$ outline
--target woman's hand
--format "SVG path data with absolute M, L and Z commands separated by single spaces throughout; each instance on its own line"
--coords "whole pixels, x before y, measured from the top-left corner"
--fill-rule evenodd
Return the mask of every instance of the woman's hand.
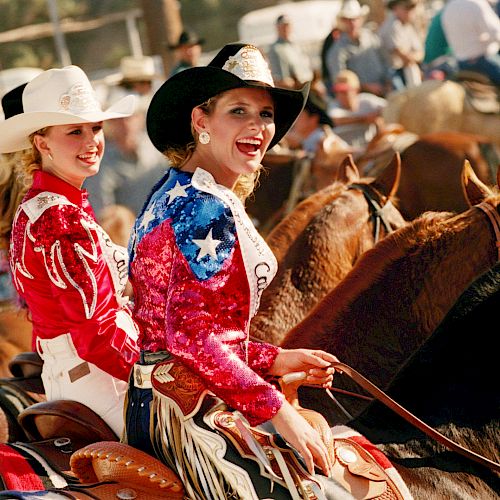
M 305 461 L 309 473 L 314 474 L 314 464 L 316 463 L 322 470 L 325 475 L 329 476 L 332 465 L 330 462 L 328 450 L 320 435 L 286 400 L 283 405 L 275 416 L 271 420 L 276 430 L 300 455 Z
M 331 367 L 331 363 L 338 360 L 334 355 L 321 350 L 299 349 L 282 349 L 276 358 L 269 372 L 272 376 L 282 376 L 294 372 L 306 372 L 306 377 L 305 382 L 309 384 L 321 386 L 325 388 L 330 388 L 333 380 L 334 369 Z

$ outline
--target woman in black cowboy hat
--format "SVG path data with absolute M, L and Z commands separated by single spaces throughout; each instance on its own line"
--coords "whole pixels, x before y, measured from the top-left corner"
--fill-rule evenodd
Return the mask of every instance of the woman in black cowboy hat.
M 173 166 L 156 185 L 137 220 L 129 246 L 131 279 L 135 296 L 135 318 L 140 327 L 141 361 L 136 364 L 131 378 L 126 416 L 127 443 L 154 453 L 180 476 L 189 498 L 298 498 L 308 488 L 323 496 L 322 489 L 341 488 L 327 479 L 332 459 L 321 437 L 268 379 L 299 371 L 310 383 L 329 388 L 333 379 L 332 355 L 322 351 L 281 349 L 272 345 L 248 341 L 249 322 L 257 310 L 261 293 L 276 273 L 277 261 L 245 212 L 243 202 L 253 188 L 265 152 L 283 137 L 304 106 L 309 85 L 298 91 L 274 87 L 268 66 L 257 47 L 238 43 L 225 46 L 207 66 L 189 69 L 167 80 L 154 96 L 147 114 L 147 130 L 154 145 L 165 154 Z M 270 457 L 248 429 L 258 426 L 265 440 L 275 440 L 282 449 L 274 448 Z

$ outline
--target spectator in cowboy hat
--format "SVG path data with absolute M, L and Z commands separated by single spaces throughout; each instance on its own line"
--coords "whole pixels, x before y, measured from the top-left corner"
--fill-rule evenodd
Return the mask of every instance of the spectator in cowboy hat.
M 154 80 L 160 77 L 156 69 L 154 58 L 150 56 L 124 56 L 120 62 L 120 70 L 118 74 L 107 78 L 105 82 L 109 85 L 116 84 L 128 92 L 131 92 L 140 96 L 149 96 L 153 90 L 153 84 Z
M 205 42 L 204 38 L 199 38 L 195 32 L 190 30 L 184 30 L 180 35 L 177 43 L 173 45 L 169 45 L 169 49 L 176 51 L 177 62 L 171 71 L 169 77 L 186 69 L 197 66 L 202 51 L 202 47 Z
M 325 136 L 329 132 L 333 133 L 334 122 L 327 113 L 327 102 L 318 92 L 311 90 L 303 110 L 285 138 L 286 144 L 292 149 L 301 149 L 311 155 L 315 155 L 318 144 Z
M 335 122 L 334 132 L 358 152 L 364 151 L 369 141 L 373 138 L 383 121 L 381 114 L 387 103 L 386 99 L 367 92 L 360 92 L 360 81 L 356 74 L 349 70 L 342 70 L 338 74 L 333 86 L 336 98 L 328 103 L 328 114 Z
M 364 25 L 364 20 L 369 11 L 368 5 L 362 5 L 356 0 L 346 0 L 339 11 L 338 18 L 342 28 L 342 33 L 326 54 L 326 61 L 331 81 L 335 81 L 338 72 L 344 69 L 348 69 L 355 72 L 359 77 L 362 90 L 379 95 L 384 95 L 387 87 L 387 66 L 381 51 L 379 36 Z

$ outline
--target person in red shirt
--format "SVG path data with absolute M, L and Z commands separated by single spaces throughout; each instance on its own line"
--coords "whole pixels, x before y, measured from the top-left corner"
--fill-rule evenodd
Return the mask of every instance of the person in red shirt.
M 42 379 L 48 400 L 67 399 L 79 401 L 94 410 L 120 437 L 123 430 L 123 403 L 131 367 L 138 357 L 137 338 L 138 331 L 132 317 L 124 291 L 128 278 L 128 257 L 125 249 L 114 244 L 97 222 L 82 185 L 85 179 L 98 173 L 104 150 L 103 121 L 128 116 L 134 111 L 134 97 L 127 96 L 105 111 L 101 108 L 86 74 L 78 66 L 68 66 L 61 69 L 50 69 L 31 80 L 23 89 L 19 112 L 0 123 L 0 153 L 9 153 L 26 150 L 17 169 L 30 186 L 15 213 L 10 238 L 9 259 L 13 283 L 19 296 L 28 310 L 33 326 L 32 346 L 43 359 Z

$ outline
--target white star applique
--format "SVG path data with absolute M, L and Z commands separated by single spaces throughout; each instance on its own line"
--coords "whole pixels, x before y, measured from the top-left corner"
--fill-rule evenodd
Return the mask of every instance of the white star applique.
M 151 206 L 144 212 L 139 229 L 143 229 L 144 228 L 146 230 L 150 222 L 155 219 L 154 210 L 154 206 Z
M 169 200 L 167 204 L 168 205 L 174 201 L 177 197 L 187 197 L 186 188 L 190 186 L 190 184 L 185 185 L 181 185 L 177 180 L 176 183 L 174 187 L 168 191 L 166 192 L 169 196 Z
M 205 255 L 209 255 L 214 258 L 218 257 L 217 256 L 216 247 L 222 242 L 219 240 L 213 239 L 212 232 L 211 228 L 205 239 L 201 240 L 197 239 L 193 239 L 193 243 L 195 243 L 200 249 L 197 257 L 197 261 L 200 261 Z

